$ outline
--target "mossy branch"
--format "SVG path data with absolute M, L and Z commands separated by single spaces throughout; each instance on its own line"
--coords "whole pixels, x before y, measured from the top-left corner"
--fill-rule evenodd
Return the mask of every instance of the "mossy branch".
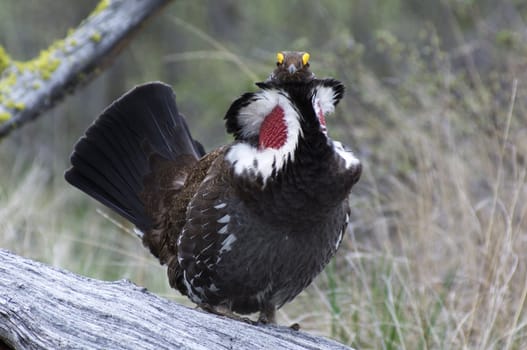
M 167 4 L 171 0 L 103 0 L 89 16 L 74 30 L 69 33 L 66 38 L 57 41 L 30 61 L 23 62 L 12 60 L 2 47 L 0 47 L 0 139 L 6 136 L 13 130 L 34 119 L 50 108 L 64 97 L 66 93 L 70 93 L 76 88 L 88 82 L 110 64 L 116 56 L 124 47 L 145 21 Z

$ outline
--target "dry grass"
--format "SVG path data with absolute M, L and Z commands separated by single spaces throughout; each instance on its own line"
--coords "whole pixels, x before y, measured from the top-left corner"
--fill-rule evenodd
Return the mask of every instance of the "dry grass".
M 335 260 L 309 289 L 280 311 L 280 323 L 300 322 L 305 330 L 330 336 L 362 349 L 527 349 L 527 320 L 525 301 L 527 290 L 527 196 L 525 156 L 527 152 L 527 80 L 501 69 L 495 79 L 462 73 L 450 67 L 448 57 L 440 52 L 427 62 L 409 49 L 407 59 L 413 58 L 395 84 L 381 82 L 363 67 L 342 59 L 349 67 L 340 67 L 343 81 L 351 82 L 350 95 L 340 108 L 340 116 L 334 123 L 348 126 L 334 132 L 338 138 L 351 140 L 364 162 L 364 174 L 352 197 L 353 217 L 350 232 Z M 96 205 L 62 182 L 62 173 L 37 162 L 27 169 L 14 160 L 14 166 L 0 168 L 0 245 L 21 254 L 87 275 L 105 279 L 127 278 L 159 294 L 182 301 L 167 285 L 165 272 L 145 250 L 137 239 L 95 211 Z

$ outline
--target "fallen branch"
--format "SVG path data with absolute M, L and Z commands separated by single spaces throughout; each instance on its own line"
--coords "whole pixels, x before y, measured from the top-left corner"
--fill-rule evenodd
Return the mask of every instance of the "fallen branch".
M 127 281 L 105 282 L 81 276 L 15 255 L 5 250 L 0 250 L 0 350 L 6 345 L 16 349 L 66 349 L 87 348 L 110 349 L 320 349 L 350 349 L 336 342 L 285 327 L 271 326 L 255 326 L 217 316 L 195 309 L 188 308 L 157 296 Z
M 80 24 L 80 26 L 65 38 L 56 42 L 34 59 L 26 62 L 19 62 L 11 60 L 0 47 L 0 139 L 27 122 L 33 120 L 63 98 L 66 93 L 70 93 L 77 87 L 88 82 L 112 62 L 115 57 L 126 45 L 132 36 L 148 18 L 159 11 L 169 0 L 103 0 L 92 14 Z

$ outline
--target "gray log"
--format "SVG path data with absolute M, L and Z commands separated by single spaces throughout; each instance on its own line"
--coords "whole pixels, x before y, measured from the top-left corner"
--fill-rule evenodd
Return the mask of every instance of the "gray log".
M 0 139 L 25 123 L 34 119 L 62 99 L 66 92 L 70 93 L 78 86 L 86 83 L 103 70 L 127 44 L 131 37 L 141 26 L 145 21 L 167 4 L 171 0 L 110 0 L 108 6 L 100 11 L 91 15 L 82 22 L 78 28 L 64 39 L 51 46 L 48 50 L 32 63 L 18 64 L 11 63 L 1 74 L 4 80 L 3 85 L 10 81 L 7 91 L 1 91 L 0 116 Z M 1 122 L 6 116 L 10 116 L 6 121 Z
M 0 250 L 0 349 L 6 344 L 16 349 L 301 349 L 351 349 L 337 342 L 281 326 L 254 326 L 186 307 L 159 297 L 128 281 L 105 282 L 78 275 L 15 255 L 5 250 Z

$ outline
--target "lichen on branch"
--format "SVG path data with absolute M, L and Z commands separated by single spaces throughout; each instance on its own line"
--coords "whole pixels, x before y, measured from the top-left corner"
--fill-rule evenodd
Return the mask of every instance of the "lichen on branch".
M 67 93 L 71 93 L 77 87 L 86 83 L 108 66 L 129 41 L 129 37 L 137 31 L 142 23 L 171 0 L 102 0 L 78 27 L 69 31 L 66 37 L 55 42 L 33 59 L 26 61 L 16 61 L 9 56 L 4 48 L 0 47 L 0 138 L 29 121 L 34 119 L 59 101 Z

